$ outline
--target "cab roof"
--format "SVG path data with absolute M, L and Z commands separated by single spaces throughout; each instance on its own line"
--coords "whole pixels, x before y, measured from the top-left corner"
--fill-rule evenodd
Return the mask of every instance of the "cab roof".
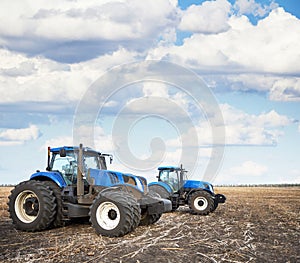
M 181 168 L 180 167 L 172 166 L 162 166 L 157 168 L 159 169 L 157 170 L 172 170 L 170 169 L 175 170 L 180 170 Z
M 65 149 L 65 151 L 78 151 L 79 149 L 79 147 L 77 146 L 62 146 L 60 147 L 50 148 L 50 152 L 58 153 L 61 149 Z M 83 151 L 87 152 L 98 153 L 96 154 L 101 154 L 101 152 L 96 151 L 91 148 L 87 147 L 83 147 Z

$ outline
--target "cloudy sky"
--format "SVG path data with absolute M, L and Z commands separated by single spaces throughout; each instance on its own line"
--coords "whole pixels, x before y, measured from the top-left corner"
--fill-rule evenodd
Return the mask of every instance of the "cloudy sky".
M 116 157 L 110 169 L 143 175 L 151 181 L 155 179 L 157 165 L 178 165 L 182 162 L 190 171 L 190 176 L 195 179 L 206 179 L 219 184 L 300 183 L 300 8 L 296 0 L 223 0 L 208 1 L 198 0 L 159 0 L 153 1 L 125 0 L 59 0 L 47 1 L 25 0 L 1 0 L 0 5 L 0 140 L 0 184 L 16 183 L 26 179 L 37 169 L 44 169 L 46 165 L 46 147 L 76 144 L 81 141 L 104 152 L 113 153 Z

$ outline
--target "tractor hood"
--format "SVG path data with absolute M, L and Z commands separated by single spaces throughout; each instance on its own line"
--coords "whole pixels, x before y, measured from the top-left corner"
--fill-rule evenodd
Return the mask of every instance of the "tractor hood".
M 204 189 L 210 191 L 212 193 L 214 193 L 213 187 L 210 183 L 203 181 L 189 180 L 185 180 L 183 186 L 186 189 Z
M 148 191 L 147 190 L 147 183 L 146 179 L 140 176 L 136 176 L 131 174 L 123 173 L 115 171 L 108 170 L 92 169 L 88 169 L 87 177 L 89 182 L 93 185 L 110 187 L 115 185 L 122 184 L 128 184 L 132 185 L 142 192 Z

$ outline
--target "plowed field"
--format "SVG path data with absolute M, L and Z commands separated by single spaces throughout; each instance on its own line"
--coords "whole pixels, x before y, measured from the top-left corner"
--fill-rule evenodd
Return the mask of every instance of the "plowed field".
M 64 227 L 41 232 L 28 233 L 15 230 L 7 212 L 7 198 L 11 189 L 2 187 L 0 191 L 0 262 L 160 262 L 164 263 L 179 262 L 273 262 L 300 262 L 300 187 L 269 187 L 218 187 L 215 192 L 226 194 L 227 199 L 226 203 L 219 206 L 215 212 L 207 216 L 190 215 L 188 207 L 183 207 L 172 213 L 164 214 L 158 222 L 150 226 L 139 227 L 133 232 L 121 238 L 109 238 L 96 235 L 89 223 L 73 223 Z

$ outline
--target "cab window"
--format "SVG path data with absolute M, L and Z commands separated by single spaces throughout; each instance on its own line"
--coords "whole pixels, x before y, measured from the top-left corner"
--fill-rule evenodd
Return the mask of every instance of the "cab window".
M 61 173 L 65 180 L 67 184 L 72 184 L 72 181 L 76 178 L 77 174 L 77 159 L 76 161 L 77 156 L 72 152 L 67 152 L 66 156 L 62 157 L 58 154 L 54 154 L 52 158 L 51 166 L 51 170 L 54 171 L 58 171 Z
M 178 175 L 177 171 L 162 170 L 160 174 L 160 181 L 167 183 L 171 188 L 175 191 L 179 190 L 178 179 Z
M 86 170 L 90 168 L 93 169 L 97 169 L 101 168 L 99 166 L 99 162 L 97 156 L 89 155 L 85 155 L 84 158 L 84 162 L 86 169 Z

